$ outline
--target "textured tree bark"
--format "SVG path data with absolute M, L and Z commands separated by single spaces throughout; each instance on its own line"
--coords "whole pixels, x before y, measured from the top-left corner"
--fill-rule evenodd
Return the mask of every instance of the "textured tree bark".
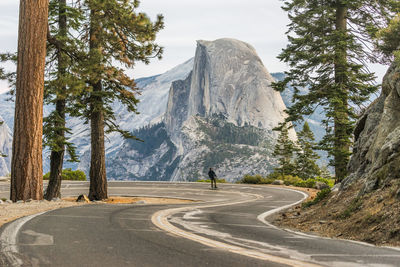
M 61 178 L 63 165 L 64 153 L 65 150 L 63 140 L 60 140 L 60 143 L 58 145 L 62 150 L 52 150 L 50 158 L 50 172 L 49 183 L 45 195 L 45 199 L 50 200 L 57 197 L 61 197 L 61 191 L 60 193 L 61 185 Z M 56 109 L 62 121 L 56 122 L 58 127 L 62 127 L 65 126 L 65 100 L 58 100 L 56 103 Z M 61 128 L 56 129 L 58 136 L 64 136 L 64 130 Z
M 46 50 L 47 20 L 48 22 L 48 0 L 21 0 L 19 12 L 18 53 L 17 75 L 13 143 L 11 174 L 11 183 L 10 198 L 12 201 L 43 198 L 42 146 L 43 118 L 43 99 L 44 73 Z
M 89 200 L 100 200 L 108 198 L 107 189 L 107 183 L 105 161 L 104 131 L 104 116 L 102 108 L 102 100 L 100 96 L 91 96 L 92 101 L 91 122 L 91 154 L 90 177 L 90 181 Z M 101 82 L 97 82 L 93 88 L 94 92 L 98 92 L 102 90 Z
M 63 164 L 65 149 L 64 139 L 65 131 L 64 132 L 65 124 L 65 109 L 66 105 L 65 96 L 66 86 L 63 86 L 57 93 L 56 111 L 60 119 L 55 122 L 56 130 L 56 134 L 59 138 L 57 144 L 57 150 L 52 150 L 50 158 L 50 172 L 49 183 L 45 195 L 45 199 L 50 200 L 57 197 L 61 198 L 61 183 Z M 59 31 L 59 36 L 67 36 L 67 26 L 66 5 L 66 0 L 59 0 L 59 13 L 58 17 Z M 61 51 L 58 51 L 58 78 L 62 79 L 66 72 L 65 54 Z
M 349 161 L 349 154 L 350 145 L 348 132 L 349 128 L 348 101 L 347 76 L 347 51 L 346 46 L 338 42 L 335 53 L 336 53 L 335 64 L 335 82 L 338 87 L 336 94 L 337 96 L 337 100 L 334 105 L 335 118 L 334 121 L 334 130 L 335 140 L 334 147 L 335 151 L 334 162 L 335 166 L 336 182 L 342 181 L 347 176 L 347 165 Z M 347 32 L 347 7 L 339 1 L 337 1 L 336 18 L 336 30 L 344 34 Z
M 104 118 L 103 103 L 101 93 L 103 89 L 102 86 L 101 79 L 97 77 L 94 77 L 90 83 L 93 89 L 90 98 L 90 113 L 91 135 L 91 154 L 90 177 L 89 200 L 100 200 L 108 198 L 107 189 L 107 183 L 105 161 L 104 129 Z M 98 36 L 101 27 L 95 22 L 96 11 L 91 9 L 90 38 L 90 51 L 101 51 Z

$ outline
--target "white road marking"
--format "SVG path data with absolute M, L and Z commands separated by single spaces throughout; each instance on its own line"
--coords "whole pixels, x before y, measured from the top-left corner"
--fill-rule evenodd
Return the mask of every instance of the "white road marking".
M 296 205 L 304 201 L 308 196 L 308 194 L 304 193 L 304 192 L 291 189 L 284 188 L 280 188 L 278 189 L 283 190 L 295 192 L 299 193 L 303 195 L 303 198 L 297 202 L 282 206 L 265 212 L 257 216 L 257 219 L 263 223 L 273 228 L 277 229 L 279 228 L 275 226 L 266 221 L 265 218 L 273 214 L 278 212 Z
M 23 262 L 18 256 L 19 251 L 17 244 L 17 236 L 19 231 L 24 224 L 30 220 L 36 217 L 45 213 L 46 212 L 42 212 L 36 214 L 24 217 L 17 220 L 13 222 L 6 226 L 2 233 L 0 237 L 0 241 L 1 251 L 8 261 L 10 262 L 11 266 L 16 267 L 22 266 Z
M 195 210 L 188 212 L 184 214 L 183 219 L 190 220 L 197 219 L 199 219 L 193 216 L 195 216 L 199 214 L 200 214 L 204 213 L 200 210 L 198 209 L 195 209 Z
M 36 232 L 32 230 L 26 230 L 21 233 L 28 235 L 33 236 L 35 239 L 33 243 L 27 244 L 28 243 L 20 244 L 21 245 L 31 245 L 38 246 L 53 245 L 54 243 L 54 241 L 53 236 L 46 234 Z
M 295 267 L 310 267 L 321 266 L 316 264 L 276 256 L 251 249 L 247 249 L 237 245 L 228 244 L 198 235 L 173 226 L 168 220 L 172 215 L 182 212 L 196 210 L 194 209 L 216 207 L 222 206 L 235 205 L 258 200 L 263 198 L 259 196 L 255 199 L 249 199 L 228 203 L 223 203 L 188 207 L 169 209 L 159 211 L 153 214 L 152 219 L 153 224 L 163 230 L 171 233 L 200 243 L 207 246 L 226 250 L 235 253 L 255 258 L 277 263 L 286 264 Z M 207 228 L 196 227 L 194 223 L 189 224 L 188 222 L 182 221 L 189 229 L 191 228 L 196 231 L 205 232 L 214 236 L 216 235 L 221 238 L 226 238 L 231 236 L 230 234 L 218 232 Z M 246 194 L 242 193 L 240 194 L 244 195 Z M 248 195 L 254 195 L 253 193 Z

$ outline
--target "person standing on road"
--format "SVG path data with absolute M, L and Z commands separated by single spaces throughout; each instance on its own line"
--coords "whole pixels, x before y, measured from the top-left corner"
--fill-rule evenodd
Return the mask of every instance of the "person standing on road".
M 217 177 L 215 173 L 212 168 L 210 168 L 208 174 L 209 177 L 211 181 L 211 188 L 213 189 L 217 189 L 216 183 L 216 179 Z

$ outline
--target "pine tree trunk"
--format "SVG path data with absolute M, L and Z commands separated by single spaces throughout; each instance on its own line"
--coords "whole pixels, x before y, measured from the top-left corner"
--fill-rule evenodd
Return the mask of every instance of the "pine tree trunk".
M 107 189 L 107 183 L 105 163 L 104 129 L 104 116 L 102 108 L 102 101 L 101 96 L 91 96 L 91 115 L 90 119 L 91 123 L 91 154 L 90 177 L 90 183 L 89 200 L 100 200 L 108 198 Z M 102 89 L 101 82 L 97 82 L 93 87 L 93 92 L 100 92 Z
M 102 88 L 101 80 L 94 78 L 90 83 L 93 89 L 90 99 L 91 145 L 91 154 L 90 179 L 89 200 L 100 200 L 108 198 L 107 187 L 107 183 L 105 163 L 104 129 L 104 118 L 103 103 L 101 94 Z M 97 36 L 100 30 L 99 25 L 93 20 L 96 15 L 96 10 L 91 10 L 90 38 L 90 42 L 89 46 L 91 51 L 100 50 L 100 45 Z
M 19 12 L 18 53 L 16 95 L 12 158 L 11 169 L 11 181 L 10 198 L 12 201 L 32 199 L 43 199 L 42 141 L 43 123 L 43 95 L 46 48 L 47 23 L 48 19 L 48 0 L 39 0 L 33 1 L 21 0 Z
M 50 160 L 50 174 L 48 186 L 45 195 L 45 199 L 50 200 L 57 197 L 61 198 L 61 183 L 63 164 L 65 149 L 64 141 L 65 139 L 65 108 L 66 104 L 65 97 L 66 86 L 62 86 L 62 88 L 57 89 L 56 112 L 58 116 L 58 119 L 55 123 L 56 132 L 57 140 L 57 150 L 53 149 L 51 153 Z M 66 5 L 66 0 L 59 0 L 59 36 L 67 36 L 67 26 Z M 66 72 L 65 54 L 62 51 L 58 51 L 58 79 L 62 79 Z
M 335 81 L 337 89 L 335 93 L 336 98 L 333 105 L 335 114 L 334 121 L 334 162 L 335 166 L 336 182 L 342 181 L 345 177 L 347 173 L 347 166 L 349 159 L 349 125 L 348 102 L 347 73 L 347 49 L 345 44 L 348 43 L 343 39 L 346 37 L 347 29 L 347 7 L 339 1 L 337 1 L 336 18 L 336 30 L 341 34 L 340 41 L 342 42 L 337 42 L 335 60 Z
M 63 141 L 59 139 L 59 143 L 58 146 L 62 149 L 56 150 L 51 151 L 50 162 L 50 174 L 48 186 L 45 195 L 45 199 L 50 200 L 57 197 L 61 198 L 61 181 L 63 164 L 64 154 L 65 149 Z M 56 127 L 61 127 L 65 126 L 65 100 L 58 100 L 56 103 L 56 111 L 59 115 L 61 120 L 56 122 Z M 64 130 L 61 128 L 56 128 L 56 134 L 61 137 L 64 137 Z

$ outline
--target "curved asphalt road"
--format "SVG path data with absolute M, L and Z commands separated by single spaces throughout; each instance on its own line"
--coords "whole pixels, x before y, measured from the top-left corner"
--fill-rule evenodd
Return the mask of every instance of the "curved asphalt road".
M 400 266 L 400 250 L 381 248 L 359 243 L 321 238 L 280 230 L 267 223 L 265 217 L 278 209 L 300 201 L 304 198 L 304 194 L 298 192 L 263 186 L 220 184 L 220 190 L 210 190 L 208 184 L 199 183 L 155 183 L 109 182 L 109 194 L 142 196 L 176 197 L 200 201 L 195 203 L 178 205 L 109 205 L 103 204 L 82 206 L 51 211 L 38 216 L 26 217 L 4 226 L 0 229 L 1 263 L 6 266 L 273 266 Z M 63 195 L 76 195 L 87 192 L 88 183 L 76 182 L 63 184 Z

